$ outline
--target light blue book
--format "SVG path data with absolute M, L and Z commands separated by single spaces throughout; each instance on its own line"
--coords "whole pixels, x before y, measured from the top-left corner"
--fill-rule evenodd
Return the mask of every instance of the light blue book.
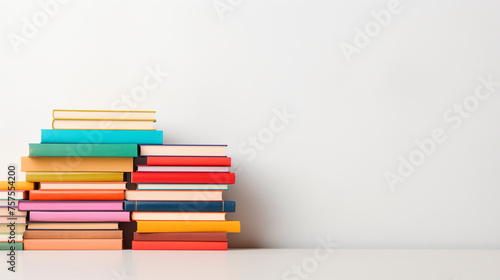
M 48 129 L 41 129 L 41 143 L 47 144 L 52 143 L 65 143 L 76 144 L 81 143 L 104 144 L 163 144 L 163 131 L 159 130 L 70 130 Z

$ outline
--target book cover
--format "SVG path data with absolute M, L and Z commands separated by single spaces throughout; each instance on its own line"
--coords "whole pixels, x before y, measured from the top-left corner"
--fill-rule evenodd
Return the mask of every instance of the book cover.
M 18 206 L 20 210 L 29 211 L 95 211 L 123 211 L 123 200 L 113 201 L 49 201 L 45 201 L 41 200 L 37 201 L 26 200 L 20 202 Z
M 139 241 L 227 241 L 227 233 L 223 232 L 177 232 L 169 233 L 171 232 L 165 233 L 142 233 L 134 232 L 134 240 Z
M 124 201 L 124 211 L 168 212 L 235 212 L 235 201 Z
M 132 183 L 189 183 L 196 184 L 200 183 L 215 184 L 235 184 L 235 173 L 215 173 L 211 172 L 199 173 L 165 172 L 132 172 Z
M 26 172 L 26 180 L 32 182 L 101 182 L 99 181 L 124 182 L 124 172 Z
M 130 222 L 130 213 L 121 211 L 56 211 L 30 211 L 30 222 Z
M 231 166 L 231 157 L 207 157 L 185 156 L 173 156 L 169 157 L 161 156 L 142 156 L 135 159 L 135 164 L 138 165 L 163 166 Z
M 29 156 L 32 157 L 137 157 L 138 153 L 138 145 L 134 144 L 49 144 L 29 143 Z
M 64 130 L 60 129 L 56 130 L 50 129 L 41 129 L 41 143 L 46 144 L 51 143 L 86 144 L 163 144 L 163 131 L 159 130 Z
M 143 156 L 220 156 L 225 157 L 227 145 L 189 145 L 165 144 L 163 145 L 139 145 L 140 149 L 140 155 Z
M 240 221 L 137 221 L 137 232 L 143 233 L 148 232 L 234 232 L 232 233 L 240 232 Z
M 135 250 L 227 250 L 228 246 L 227 242 L 217 242 L 195 241 L 197 242 L 189 241 L 135 241 L 135 239 L 132 243 L 132 249 Z
M 124 200 L 124 190 L 31 190 L 30 193 L 30 200 Z
M 28 171 L 50 171 L 54 172 L 69 171 L 81 171 L 85 172 L 92 171 L 115 172 L 132 172 L 134 168 L 133 157 L 82 157 L 77 160 L 70 157 L 21 157 L 21 171 L 25 172 Z
M 129 201 L 137 201 L 135 200 L 144 201 L 188 201 L 192 200 L 201 201 L 218 201 L 222 200 L 222 195 L 223 191 L 217 190 L 200 191 L 192 190 L 129 190 L 125 190 L 125 199 Z
M 24 244 L 24 250 L 122 250 L 122 239 L 25 239 Z

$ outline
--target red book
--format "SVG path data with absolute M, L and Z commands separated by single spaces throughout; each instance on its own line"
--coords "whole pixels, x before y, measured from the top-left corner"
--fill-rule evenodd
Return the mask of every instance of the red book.
M 183 157 L 173 156 L 166 157 L 162 156 L 155 156 L 153 157 L 140 157 L 135 159 L 135 165 L 140 165 L 163 166 L 231 166 L 231 157 L 200 157 L 192 156 L 194 157 L 186 156 Z
M 29 194 L 30 200 L 124 200 L 124 190 L 31 190 Z
M 190 183 L 195 184 L 199 183 L 216 184 L 235 184 L 235 173 L 217 172 L 132 172 L 132 183 Z
M 217 241 L 222 242 L 227 241 L 227 232 L 178 232 L 156 233 L 142 233 L 134 232 L 134 240 L 137 241 Z
M 227 242 L 216 242 L 194 241 L 132 241 L 132 249 L 135 250 L 228 250 Z

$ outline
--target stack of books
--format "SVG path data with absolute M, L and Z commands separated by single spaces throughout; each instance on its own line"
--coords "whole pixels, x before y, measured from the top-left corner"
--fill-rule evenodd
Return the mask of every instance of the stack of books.
M 132 173 L 131 181 L 136 189 L 125 191 L 125 211 L 132 211 L 132 220 L 137 221 L 137 231 L 132 242 L 132 249 L 139 250 L 228 250 L 227 233 L 240 231 L 240 221 L 226 221 L 226 212 L 235 212 L 235 201 L 223 201 L 222 195 L 223 191 L 228 189 L 228 184 L 235 184 L 235 174 L 228 171 L 232 161 L 226 154 L 226 145 L 139 145 L 140 156 L 135 160 L 136 172 Z
M 23 250 L 23 236 L 26 229 L 26 221 L 27 211 L 20 211 L 18 207 L 19 201 L 27 199 L 27 191 L 35 189 L 33 183 L 9 181 L 0 181 L 0 250 Z
M 130 213 L 124 210 L 123 205 L 127 174 L 134 170 L 134 158 L 138 156 L 138 144 L 161 144 L 163 140 L 162 131 L 155 131 L 153 127 L 155 111 L 112 111 L 90 110 L 54 110 L 53 115 L 52 130 L 42 130 L 41 143 L 29 144 L 29 157 L 21 157 L 21 171 L 26 172 L 26 181 L 36 183 L 38 188 L 29 192 L 29 201 L 19 201 L 19 210 L 29 211 L 29 219 L 24 237 L 24 250 L 49 250 L 53 249 L 64 250 L 110 250 L 123 248 L 123 233 L 118 224 L 130 222 Z

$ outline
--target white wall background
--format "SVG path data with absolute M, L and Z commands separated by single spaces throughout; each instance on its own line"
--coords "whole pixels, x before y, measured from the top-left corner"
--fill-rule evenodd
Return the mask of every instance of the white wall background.
M 141 101 L 129 105 L 130 109 L 157 111 L 157 129 L 165 130 L 165 143 L 228 143 L 230 155 L 238 165 L 237 183 L 224 197 L 237 202 L 237 212 L 229 217 L 242 221 L 242 233 L 230 236 L 232 247 L 314 247 L 318 238 L 331 238 L 343 248 L 500 248 L 500 109 L 500 86 L 493 86 L 494 92 L 456 129 L 442 115 L 455 104 L 474 94 L 481 75 L 500 82 L 500 1 L 400 1 L 402 10 L 348 62 L 340 47 L 342 42 L 353 44 L 356 27 L 363 28 L 375 19 L 371 13 L 386 9 L 389 1 L 232 1 L 232 10 L 219 17 L 211 0 L 205 1 L 90 1 L 86 0 L 57 5 L 60 9 L 43 22 L 43 9 L 38 1 L 0 1 L 0 107 L 0 165 L 2 170 L 28 152 L 28 142 L 40 142 L 40 128 L 50 128 L 52 108 L 105 109 L 123 105 L 121 98 L 128 98 L 148 73 L 145 69 L 157 67 L 170 74 Z M 416 149 L 415 140 L 429 137 L 435 128 L 442 128 L 448 139 L 392 192 L 383 176 L 388 171 L 396 173 L 400 156 L 406 158 Z M 278 132 L 250 159 L 248 138 L 268 131 L 270 121 L 284 108 L 294 116 L 284 130 Z M 39 20 L 36 34 L 22 33 L 25 17 L 32 23 L 34 15 Z M 14 33 L 25 38 L 17 48 L 10 42 Z

